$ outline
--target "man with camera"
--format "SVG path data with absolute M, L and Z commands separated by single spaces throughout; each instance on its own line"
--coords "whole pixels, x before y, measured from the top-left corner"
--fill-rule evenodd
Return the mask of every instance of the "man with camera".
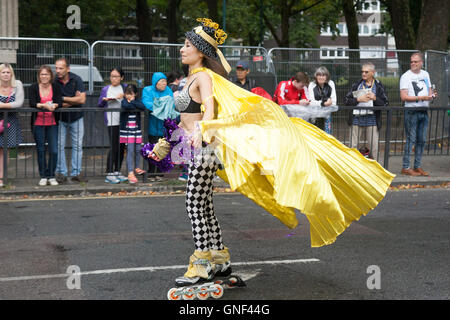
M 384 87 L 380 81 L 374 78 L 375 72 L 375 65 L 369 61 L 363 64 L 361 69 L 362 79 L 352 85 L 351 89 L 344 98 L 344 102 L 346 106 L 366 107 L 362 109 L 355 108 L 349 115 L 348 123 L 351 127 L 350 148 L 357 148 L 363 134 L 368 144 L 369 157 L 376 160 L 378 155 L 379 130 L 381 127 L 381 110 L 370 110 L 370 107 L 379 106 L 386 106 L 389 104 Z

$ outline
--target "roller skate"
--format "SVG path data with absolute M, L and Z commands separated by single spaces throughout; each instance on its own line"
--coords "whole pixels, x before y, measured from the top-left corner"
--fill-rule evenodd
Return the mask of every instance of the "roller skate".
M 246 285 L 244 281 L 237 275 L 232 275 L 227 278 L 222 279 L 208 282 L 199 282 L 194 285 L 187 286 L 175 288 L 171 288 L 168 292 L 167 296 L 169 300 L 193 300 L 197 298 L 201 300 L 205 300 L 211 297 L 215 299 L 218 299 L 222 297 L 225 289 L 240 287 L 245 287 Z
M 176 279 L 176 284 L 180 287 L 170 289 L 167 295 L 169 300 L 192 300 L 197 298 L 205 301 L 209 297 L 216 299 L 221 298 L 226 288 L 241 287 L 246 286 L 245 282 L 237 275 L 231 275 L 231 266 L 228 248 L 221 250 L 213 250 L 206 252 L 195 251 L 190 258 L 190 263 L 187 271 L 184 276 Z M 211 281 L 214 278 L 218 279 Z

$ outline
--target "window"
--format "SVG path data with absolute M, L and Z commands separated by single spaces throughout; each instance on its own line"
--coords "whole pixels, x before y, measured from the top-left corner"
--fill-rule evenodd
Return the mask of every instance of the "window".
M 341 47 L 331 47 L 333 48 L 326 47 L 322 47 L 320 51 L 320 58 L 323 59 L 348 59 L 348 53 L 347 48 Z
M 363 25 L 363 34 L 365 35 L 370 33 L 369 30 L 369 26 L 367 25 Z
M 37 57 L 40 58 L 53 58 L 54 56 L 54 49 L 52 45 L 43 45 L 41 46 L 40 46 L 38 54 L 37 52 Z
M 141 58 L 140 53 L 140 49 L 136 48 L 106 48 L 105 51 L 105 57 L 108 58 L 120 58 L 135 59 L 139 59 Z
M 362 5 L 362 11 L 365 12 L 379 12 L 380 10 L 380 2 L 378 1 L 364 1 Z

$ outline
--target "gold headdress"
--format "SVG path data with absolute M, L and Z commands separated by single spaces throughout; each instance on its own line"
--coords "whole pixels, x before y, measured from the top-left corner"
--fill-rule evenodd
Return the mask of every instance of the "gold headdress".
M 228 35 L 221 29 L 219 29 L 219 25 L 210 19 L 206 18 L 196 18 L 197 21 L 201 22 L 202 25 L 194 28 L 193 30 L 186 33 L 187 38 L 203 53 L 208 56 L 214 58 L 219 58 L 223 66 L 228 73 L 232 70 L 230 66 L 223 55 L 218 46 L 224 43 Z

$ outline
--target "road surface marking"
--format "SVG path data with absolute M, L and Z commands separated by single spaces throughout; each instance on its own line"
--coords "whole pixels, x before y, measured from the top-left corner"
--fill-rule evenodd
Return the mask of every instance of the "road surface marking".
M 6 277 L 0 278 L 0 282 L 22 281 L 27 280 L 36 280 L 58 278 L 66 278 L 64 277 L 79 275 L 79 276 L 90 275 L 96 275 L 118 273 L 136 272 L 145 271 L 152 272 L 169 270 L 186 269 L 188 265 L 174 265 L 170 266 L 141 267 L 133 268 L 109 269 L 100 270 L 88 271 L 77 273 L 66 273 L 60 274 L 40 275 L 26 276 L 10 277 Z M 312 258 L 310 259 L 279 260 L 260 261 L 240 262 L 233 262 L 232 265 L 236 266 L 270 265 L 287 264 L 304 263 L 317 262 L 321 261 L 318 259 Z M 254 276 L 248 275 L 252 278 Z

